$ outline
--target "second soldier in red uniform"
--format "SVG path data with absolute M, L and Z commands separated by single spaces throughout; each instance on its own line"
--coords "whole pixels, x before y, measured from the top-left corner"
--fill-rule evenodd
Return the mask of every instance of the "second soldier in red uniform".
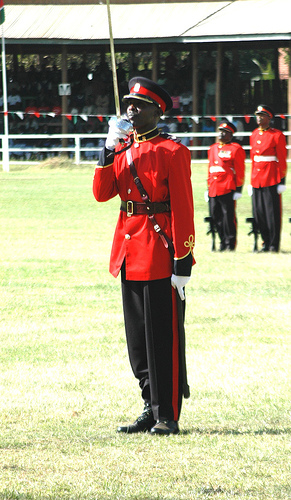
M 245 171 L 245 153 L 242 147 L 237 143 L 232 140 L 236 128 L 232 123 L 225 121 L 220 124 L 218 128 L 219 132 L 218 138 L 218 142 L 210 146 L 208 153 L 208 186 L 209 210 L 213 225 L 217 230 L 220 240 L 220 250 L 235 250 L 237 241 L 236 201 L 241 197 L 242 188 L 244 183 Z

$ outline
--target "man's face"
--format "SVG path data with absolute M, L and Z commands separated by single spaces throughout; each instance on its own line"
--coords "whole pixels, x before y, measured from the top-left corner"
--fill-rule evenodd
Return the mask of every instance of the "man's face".
M 267 129 L 268 128 L 270 124 L 270 120 L 272 120 L 265 114 L 257 114 L 256 117 L 257 123 L 259 127 L 263 129 Z
M 232 138 L 232 133 L 228 131 L 223 129 L 219 129 L 218 138 L 219 142 L 223 144 L 225 144 L 231 142 Z
M 133 126 L 139 134 L 144 133 L 155 128 L 160 118 L 160 113 L 159 109 L 155 104 L 146 102 L 139 99 L 129 98 L 127 101 L 127 116 L 129 120 Z

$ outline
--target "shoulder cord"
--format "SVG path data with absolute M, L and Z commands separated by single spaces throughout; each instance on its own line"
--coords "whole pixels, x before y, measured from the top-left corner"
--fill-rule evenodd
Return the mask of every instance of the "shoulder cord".
M 135 183 L 138 189 L 142 199 L 145 204 L 150 208 L 150 199 L 142 184 L 140 179 L 138 176 L 132 157 L 131 150 L 127 148 L 126 153 L 127 161 L 130 168 L 130 171 L 133 177 Z M 164 246 L 169 250 L 172 260 L 174 257 L 174 247 L 172 242 L 168 236 L 163 232 L 156 220 L 153 214 L 148 214 L 149 219 L 153 225 L 154 229 L 162 239 Z

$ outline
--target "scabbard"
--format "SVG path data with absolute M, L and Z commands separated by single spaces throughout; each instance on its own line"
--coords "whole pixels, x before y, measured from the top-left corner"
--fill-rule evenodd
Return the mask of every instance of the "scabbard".
M 177 315 L 178 319 L 179 345 L 182 380 L 183 395 L 185 399 L 190 398 L 190 388 L 188 384 L 187 377 L 186 354 L 186 344 L 184 324 L 184 319 L 185 313 L 184 315 L 185 308 L 184 310 L 183 302 L 180 297 L 178 292 L 176 289 Z

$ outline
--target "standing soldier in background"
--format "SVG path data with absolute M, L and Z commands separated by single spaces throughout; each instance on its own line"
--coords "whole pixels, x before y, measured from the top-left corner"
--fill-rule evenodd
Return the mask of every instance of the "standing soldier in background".
M 193 257 L 194 239 L 194 214 L 191 178 L 191 154 L 186 147 L 158 131 L 157 125 L 163 113 L 172 107 L 171 97 L 160 86 L 144 77 L 135 77 L 129 81 L 129 94 L 123 97 L 127 107 L 127 117 L 133 128 L 132 145 L 125 151 L 119 141 L 127 137 L 119 121 L 110 123 L 108 135 L 94 176 L 93 191 L 97 201 L 105 202 L 117 195 L 121 197 L 121 205 L 110 258 L 110 271 L 115 278 L 121 271 L 122 295 L 126 335 L 129 356 L 134 375 L 138 379 L 144 404 L 143 411 L 133 424 L 120 426 L 117 430 L 122 433 L 135 433 L 149 431 L 153 434 L 169 435 L 179 433 L 178 422 L 181 410 L 182 396 L 189 397 L 183 382 L 184 365 L 180 331 L 181 323 L 177 307 L 182 306 L 182 321 L 183 325 L 185 304 L 184 287 L 190 278 L 192 266 L 195 262 Z M 118 382 L 122 391 L 122 381 Z
M 280 245 L 282 206 L 281 194 L 286 190 L 285 179 L 287 168 L 287 164 L 286 160 L 287 156 L 286 141 L 284 134 L 279 130 L 270 127 L 271 120 L 274 118 L 274 114 L 270 107 L 265 105 L 259 105 L 255 113 L 257 120 L 258 127 L 252 133 L 250 139 L 252 167 L 251 174 L 251 187 L 253 214 L 256 225 L 261 235 L 263 242 L 262 252 L 278 252 Z
M 208 186 L 207 201 L 209 198 L 209 210 L 213 225 L 217 230 L 220 240 L 220 251 L 228 250 L 235 251 L 237 240 L 236 202 L 242 195 L 242 189 L 244 181 L 245 171 L 245 153 L 242 147 L 238 143 L 232 142 L 234 132 L 236 132 L 236 128 L 232 123 L 225 121 L 220 124 L 218 128 L 219 132 L 218 138 L 218 142 L 210 146 L 208 153 Z

